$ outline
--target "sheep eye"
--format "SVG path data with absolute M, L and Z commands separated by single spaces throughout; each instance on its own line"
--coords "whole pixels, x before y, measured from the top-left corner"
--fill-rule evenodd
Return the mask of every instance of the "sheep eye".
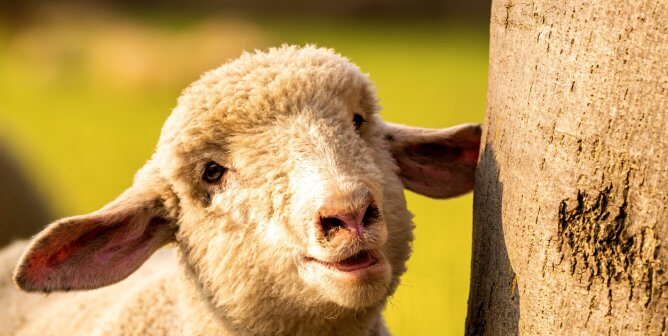
M 353 117 L 353 121 L 355 128 L 356 131 L 359 131 L 364 122 L 366 122 L 366 121 L 361 115 L 356 113 Z
M 226 168 L 216 163 L 216 162 L 211 161 L 206 164 L 203 175 L 203 180 L 208 183 L 215 183 L 219 181 L 223 176 L 226 170 Z

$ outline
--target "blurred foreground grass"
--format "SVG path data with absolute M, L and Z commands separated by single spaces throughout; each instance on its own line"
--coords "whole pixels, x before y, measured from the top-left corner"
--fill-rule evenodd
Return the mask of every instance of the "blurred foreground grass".
M 439 128 L 465 122 L 482 122 L 484 110 L 487 63 L 487 39 L 484 26 L 475 28 L 455 24 L 404 22 L 325 22 L 232 17 L 176 17 L 172 15 L 69 15 L 60 13 L 18 30 L 0 31 L 0 141 L 7 142 L 58 215 L 72 215 L 94 210 L 112 199 L 130 184 L 133 174 L 149 156 L 158 137 L 161 125 L 173 106 L 180 91 L 202 72 L 238 55 L 242 49 L 250 50 L 285 43 L 311 43 L 334 48 L 368 72 L 375 83 L 386 120 L 426 127 Z M 395 335 L 462 335 L 466 310 L 471 242 L 471 196 L 445 201 L 434 201 L 408 192 L 409 206 L 414 213 L 416 226 L 414 252 L 399 290 L 392 298 L 385 313 L 390 328 Z

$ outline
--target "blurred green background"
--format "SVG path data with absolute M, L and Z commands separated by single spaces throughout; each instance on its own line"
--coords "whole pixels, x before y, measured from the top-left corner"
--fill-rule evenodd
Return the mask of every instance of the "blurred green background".
M 142 6 L 101 2 L 85 6 L 73 3 L 7 1 L 0 6 L 0 149 L 16 167 L 12 173 L 0 175 L 0 225 L 7 227 L 38 227 L 46 222 L 29 223 L 27 213 L 43 211 L 45 220 L 96 210 L 129 186 L 134 172 L 144 163 L 152 151 L 164 121 L 182 89 L 205 71 L 239 55 L 241 51 L 289 43 L 311 43 L 334 48 L 360 66 L 374 80 L 385 120 L 432 128 L 446 127 L 463 122 L 482 122 L 485 103 L 487 68 L 487 1 L 458 2 L 361 0 L 360 4 L 350 1 L 334 6 L 327 2 L 286 1 L 286 7 L 253 0 L 250 6 L 232 2 L 217 7 L 202 1 L 190 7 L 174 2 L 160 7 L 150 1 L 138 1 Z M 471 195 L 448 201 L 431 200 L 408 192 L 409 208 L 414 212 L 416 226 L 414 252 L 401 285 L 384 312 L 390 329 L 396 335 L 463 335 L 471 253 Z M 22 193 L 34 191 L 33 197 L 18 203 Z M 26 186 L 11 185 L 13 179 L 25 179 Z

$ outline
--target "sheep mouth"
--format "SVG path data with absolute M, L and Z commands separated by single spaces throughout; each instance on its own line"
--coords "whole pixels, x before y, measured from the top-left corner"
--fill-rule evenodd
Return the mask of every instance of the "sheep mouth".
M 305 258 L 307 261 L 316 262 L 330 269 L 342 272 L 352 273 L 365 270 L 380 263 L 380 258 L 371 251 L 367 250 L 363 250 L 347 258 L 334 262 L 327 262 L 310 257 Z

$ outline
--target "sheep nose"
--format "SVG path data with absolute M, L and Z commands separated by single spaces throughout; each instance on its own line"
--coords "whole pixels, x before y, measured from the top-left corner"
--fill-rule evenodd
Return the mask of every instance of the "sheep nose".
M 319 223 L 323 234 L 327 237 L 339 230 L 343 229 L 348 231 L 358 237 L 362 237 L 366 228 L 378 219 L 379 214 L 378 209 L 372 200 L 367 200 L 363 205 L 356 210 L 324 216 L 321 215 Z

